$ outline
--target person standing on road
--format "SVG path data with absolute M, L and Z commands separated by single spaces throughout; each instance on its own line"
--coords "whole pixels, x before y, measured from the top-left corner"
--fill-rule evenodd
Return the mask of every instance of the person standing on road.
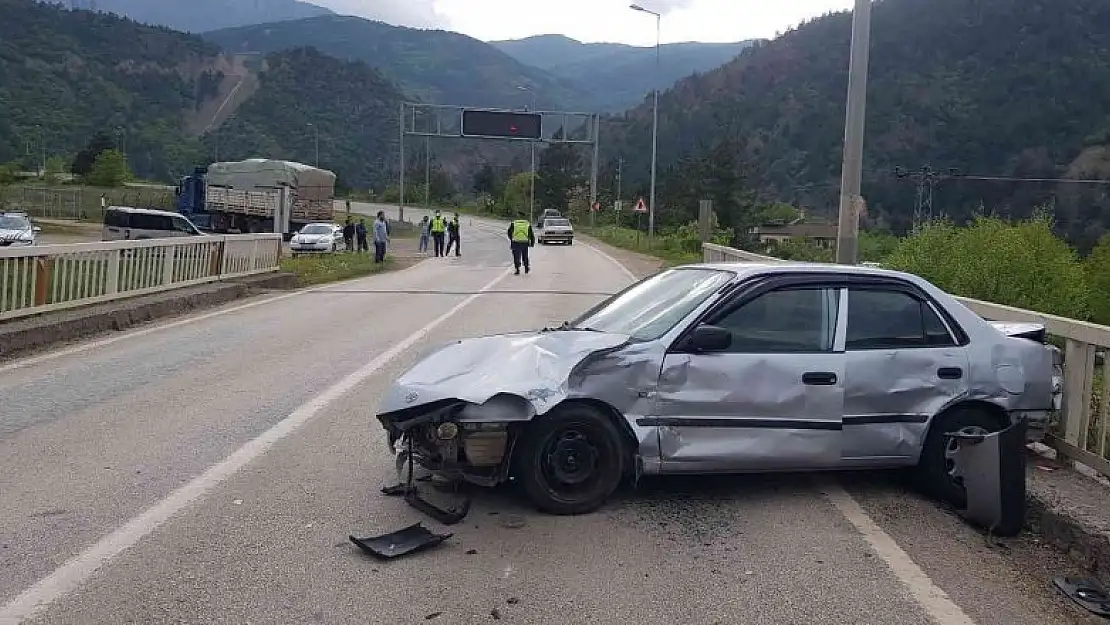
M 375 253 L 374 263 L 382 263 L 385 259 L 387 244 L 389 240 L 388 227 L 385 217 L 384 211 L 377 212 L 377 219 L 373 224 L 373 230 Z
M 533 228 L 529 222 L 518 215 L 517 219 L 510 223 L 507 233 L 510 243 L 515 271 L 515 275 L 520 275 L 520 270 L 522 263 L 526 274 L 530 272 L 529 249 L 535 245 L 535 237 Z
M 430 225 L 429 219 L 427 215 L 425 215 L 420 222 L 419 253 L 426 254 L 428 250 L 429 229 Z
M 440 257 L 444 255 L 444 235 L 446 228 L 446 221 L 441 215 L 440 211 L 437 210 L 431 220 L 429 229 L 434 243 L 435 256 Z
M 354 248 L 355 227 L 349 218 L 346 221 L 342 231 L 345 244 L 345 250 L 348 252 L 352 252 Z
M 357 223 L 355 231 L 357 242 L 357 249 L 359 253 L 369 250 L 367 242 L 368 234 L 364 219 L 360 219 L 358 225 Z
M 447 224 L 448 240 L 445 255 L 449 255 L 453 246 L 457 257 L 461 255 L 460 230 L 459 214 L 455 212 L 453 219 Z

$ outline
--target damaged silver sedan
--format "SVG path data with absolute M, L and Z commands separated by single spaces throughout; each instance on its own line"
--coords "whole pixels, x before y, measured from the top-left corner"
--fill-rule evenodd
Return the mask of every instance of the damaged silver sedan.
M 954 475 L 946 432 L 990 433 L 1023 418 L 1033 432 L 1043 429 L 1058 403 L 1058 350 L 1047 344 L 1042 325 L 1002 324 L 985 321 L 943 291 L 918 276 L 870 267 L 797 264 L 722 263 L 677 267 L 640 281 L 559 328 L 460 340 L 433 351 L 398 379 L 384 400 L 379 416 L 401 469 L 415 465 L 449 479 L 490 487 L 513 479 L 541 511 L 557 514 L 581 514 L 600 507 L 626 476 L 912 467 L 930 493 L 953 502 L 964 497 L 959 477 Z

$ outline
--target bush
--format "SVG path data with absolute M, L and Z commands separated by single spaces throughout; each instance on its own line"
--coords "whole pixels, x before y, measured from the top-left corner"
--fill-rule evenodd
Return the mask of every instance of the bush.
M 1083 320 L 1091 318 L 1091 293 L 1084 270 L 1075 251 L 1053 233 L 1053 222 L 1045 215 L 1012 225 L 997 218 L 980 217 L 967 228 L 960 228 L 943 221 L 927 224 L 901 242 L 885 261 L 887 266 L 920 275 L 953 294 Z

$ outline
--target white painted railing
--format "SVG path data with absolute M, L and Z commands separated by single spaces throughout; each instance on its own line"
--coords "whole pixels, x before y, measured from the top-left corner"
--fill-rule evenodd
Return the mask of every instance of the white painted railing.
M 1110 477 L 1110 463 L 1107 459 L 1110 434 L 1110 368 L 1095 362 L 1110 350 L 1110 327 L 963 297 L 955 298 L 984 319 L 993 321 L 1042 323 L 1050 335 L 1064 340 L 1063 406 L 1057 422 L 1045 442 L 1069 459 L 1082 463 Z M 784 260 L 706 242 L 703 246 L 703 259 L 707 262 L 789 262 Z M 1096 374 L 1101 378 L 1096 385 Z
M 207 236 L 61 245 L 0 248 L 0 320 L 4 320 L 173 289 L 231 278 L 276 271 L 280 262 L 281 234 L 245 234 L 239 235 Z

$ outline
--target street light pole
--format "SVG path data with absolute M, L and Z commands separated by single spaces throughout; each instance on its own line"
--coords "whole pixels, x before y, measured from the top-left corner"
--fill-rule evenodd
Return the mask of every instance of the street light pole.
M 41 157 L 41 175 L 45 177 L 46 173 L 46 153 L 44 137 L 44 130 L 41 124 L 38 128 L 39 132 L 40 145 Z
M 529 223 L 535 223 L 535 186 L 536 172 L 535 149 L 535 139 L 530 142 L 530 193 L 529 216 Z M 535 112 L 537 105 L 537 95 L 535 91 L 526 87 L 518 85 L 517 89 L 532 93 L 533 102 L 531 111 Z
M 308 123 L 308 127 L 312 128 L 314 132 L 315 163 L 315 167 L 319 167 L 319 131 L 317 127 L 312 123 Z
M 860 194 L 861 186 L 863 145 L 869 52 L 871 0 L 856 0 L 854 5 L 847 103 L 837 240 L 836 262 L 842 264 L 856 264 L 858 257 L 859 210 L 862 203 Z
M 634 10 L 655 16 L 657 25 L 655 76 L 654 79 L 653 100 L 652 152 L 648 235 L 650 239 L 654 234 L 656 202 L 657 152 L 658 144 L 658 116 L 660 65 L 661 33 L 661 14 L 647 9 L 637 4 L 633 4 L 629 7 Z

